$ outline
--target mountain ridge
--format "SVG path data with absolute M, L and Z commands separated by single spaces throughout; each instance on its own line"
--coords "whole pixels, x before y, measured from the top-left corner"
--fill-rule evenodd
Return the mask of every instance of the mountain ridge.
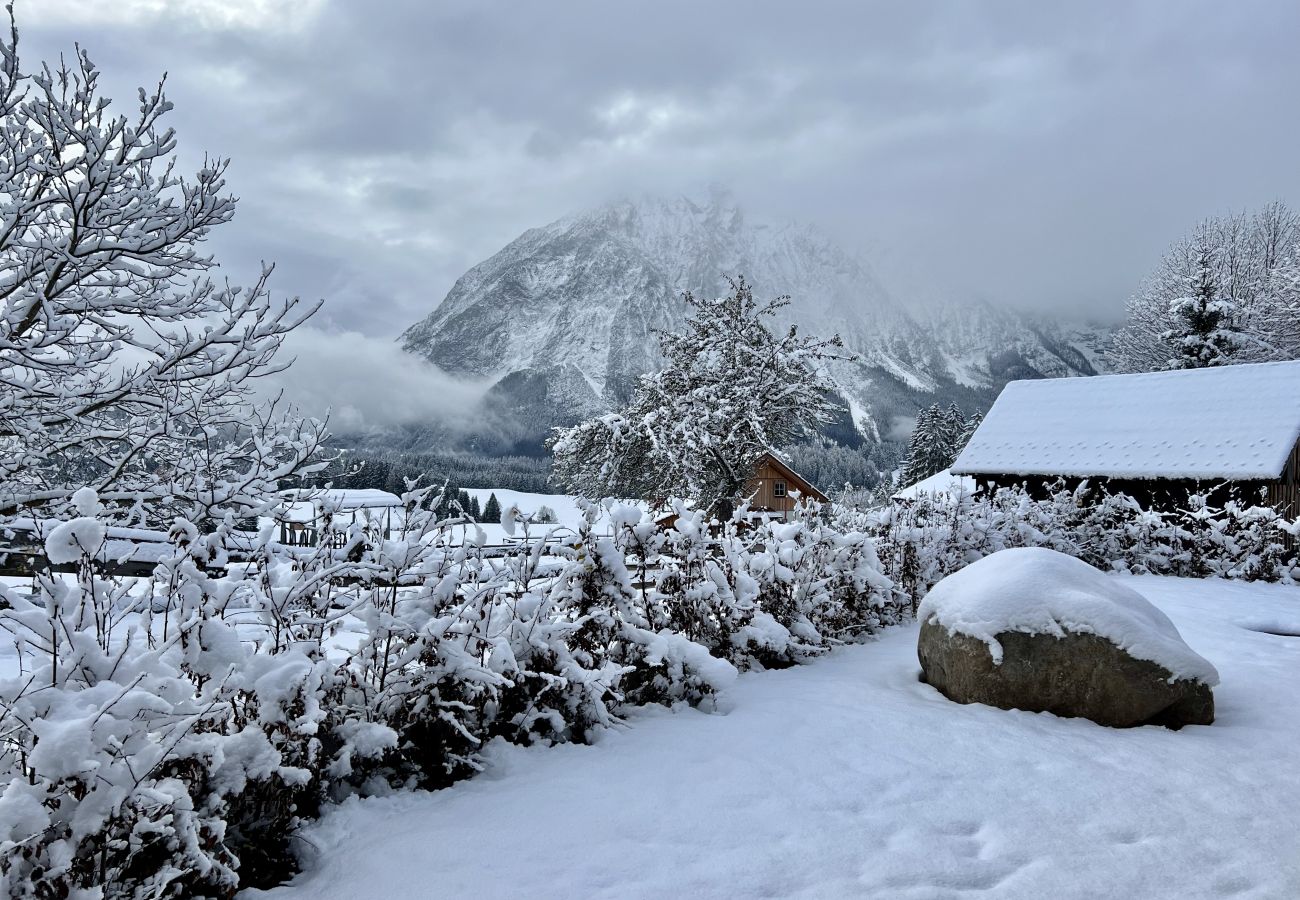
M 753 219 L 726 190 L 713 188 L 706 199 L 649 197 L 620 200 L 530 229 L 460 277 L 442 302 L 401 336 L 402 347 L 449 372 L 496 380 L 489 395 L 496 419 L 523 415 L 535 430 L 572 422 L 625 401 L 638 377 L 659 364 L 655 332 L 679 326 L 685 316 L 682 291 L 719 294 L 726 290 L 725 275 L 744 275 L 760 297 L 792 296 L 779 321 L 815 335 L 838 333 L 857 360 L 832 364 L 831 373 L 858 429 L 868 442 L 888 440 L 896 422 L 931 402 L 955 401 L 966 407 L 986 408 L 1003 384 L 1012 378 L 1084 375 L 1100 371 L 1104 329 L 1061 325 L 976 301 L 905 307 L 883 284 L 866 261 L 846 251 L 813 226 Z

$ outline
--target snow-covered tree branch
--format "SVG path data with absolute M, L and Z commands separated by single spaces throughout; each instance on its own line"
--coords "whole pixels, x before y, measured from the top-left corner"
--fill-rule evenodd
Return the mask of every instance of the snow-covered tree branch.
M 131 114 L 115 114 L 99 91 L 99 71 L 79 47 L 73 62 L 25 74 L 18 61 L 16 28 L 7 39 L 0 43 L 0 513 L 63 501 L 78 484 L 93 485 L 106 503 L 133 508 L 137 519 L 163 510 L 200 520 L 257 505 L 278 480 L 303 469 L 322 441 L 322 425 L 287 416 L 279 403 L 254 411 L 249 387 L 252 379 L 276 372 L 289 363 L 276 355 L 286 335 L 313 314 L 320 304 L 272 299 L 267 287 L 269 265 L 245 288 L 210 277 L 216 262 L 201 247 L 212 228 L 230 221 L 237 201 L 224 190 L 225 159 L 210 159 L 189 178 L 178 172 L 175 134 L 161 123 L 171 108 L 161 85 L 141 93 Z
M 569 489 L 592 497 L 615 496 L 663 500 L 673 497 L 696 499 L 702 509 L 713 510 L 737 497 L 752 473 L 754 463 L 766 452 L 775 452 L 830 419 L 833 383 L 825 371 L 826 362 L 843 356 L 839 336 L 824 340 L 801 337 L 794 326 L 776 336 L 766 324 L 789 300 L 783 297 L 761 304 L 743 278 L 733 281 L 730 295 L 715 299 L 698 298 L 689 293 L 683 296 L 692 313 L 682 334 L 661 334 L 661 350 L 666 363 L 661 371 L 643 377 L 626 408 L 556 432 L 554 480 Z

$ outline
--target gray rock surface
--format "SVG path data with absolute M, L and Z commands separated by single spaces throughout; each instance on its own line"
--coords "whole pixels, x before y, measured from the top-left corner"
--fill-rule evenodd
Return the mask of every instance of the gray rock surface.
M 1083 717 L 1103 725 L 1124 727 L 1155 723 L 1176 729 L 1187 724 L 1209 725 L 1214 719 L 1213 693 L 1209 685 L 1190 679 L 1171 681 L 1171 673 L 1157 663 L 1134 658 L 1108 640 L 1088 633 L 1068 633 L 1063 637 L 1007 631 L 995 636 L 1003 647 L 1003 660 L 996 665 L 987 642 L 961 633 L 951 633 L 937 622 L 925 621 L 921 627 L 917 650 L 925 681 L 958 703 L 980 703 L 1001 708 L 1050 712 L 1063 717 Z

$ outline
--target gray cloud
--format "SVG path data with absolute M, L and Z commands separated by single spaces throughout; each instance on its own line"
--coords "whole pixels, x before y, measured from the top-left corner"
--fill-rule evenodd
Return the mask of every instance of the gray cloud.
M 428 421 L 454 432 L 481 425 L 474 416 L 489 385 L 483 382 L 453 378 L 429 364 L 403 355 L 390 339 L 367 336 L 354 331 L 324 331 L 310 324 L 297 329 L 286 341 L 283 352 L 295 359 L 292 365 L 274 380 L 259 386 L 268 396 L 281 390 L 304 414 L 328 419 L 332 429 L 346 434 L 385 425 Z
M 1288 2 L 912 3 L 806 3 L 508 4 L 501 2 L 266 2 L 45 0 L 18 6 L 26 56 L 49 57 L 81 40 L 105 69 L 105 82 L 123 102 L 166 69 L 183 149 L 194 156 L 208 148 L 234 157 L 230 185 L 242 198 L 239 215 L 212 243 L 231 270 L 252 272 L 260 259 L 276 259 L 278 289 L 328 300 L 317 327 L 391 338 L 437 303 L 463 271 L 533 225 L 622 193 L 689 190 L 718 179 L 757 211 L 819 223 L 850 247 L 882 248 L 950 293 L 1097 313 L 1116 309 L 1171 240 L 1201 217 L 1280 198 L 1300 203 L 1300 171 L 1293 162 L 1298 125 L 1290 110 L 1300 65 L 1291 45 L 1300 27 L 1300 7 Z

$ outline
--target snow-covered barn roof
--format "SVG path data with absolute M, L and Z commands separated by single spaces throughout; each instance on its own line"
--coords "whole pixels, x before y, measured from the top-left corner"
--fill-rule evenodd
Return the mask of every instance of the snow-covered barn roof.
M 1279 478 L 1300 435 L 1300 365 L 1300 361 L 1231 366 L 1152 373 L 1009 382 L 951 469 L 953 474 L 1049 475 L 1089 477 L 1250 480 Z
M 343 509 L 398 507 L 403 505 L 402 500 L 396 495 L 386 491 L 377 489 L 301 489 L 285 493 L 294 500 L 315 500 L 319 502 L 328 502 Z

